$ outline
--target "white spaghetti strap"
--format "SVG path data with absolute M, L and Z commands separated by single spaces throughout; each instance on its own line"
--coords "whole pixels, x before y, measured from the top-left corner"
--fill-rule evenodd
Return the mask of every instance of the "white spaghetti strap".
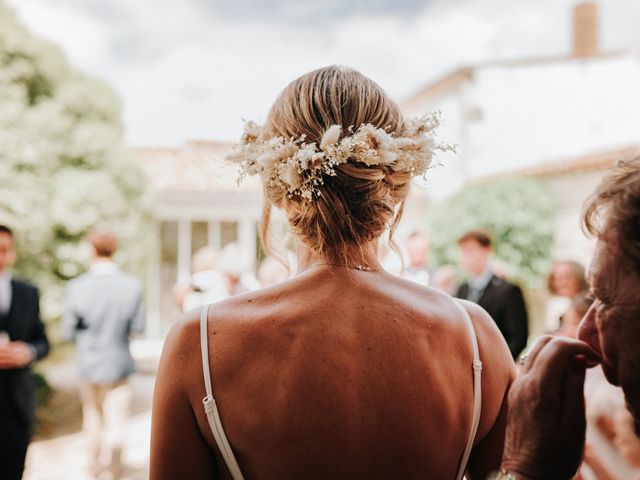
M 468 461 L 475 439 L 480 419 L 482 398 L 481 395 L 481 375 L 483 366 L 480 358 L 477 338 L 473 324 L 466 309 L 456 300 L 456 303 L 462 311 L 470 331 L 473 351 L 473 360 L 472 364 L 473 374 L 473 411 L 472 424 L 465 449 L 461 461 L 456 478 L 457 480 L 461 480 L 465 473 Z
M 209 364 L 207 327 L 208 321 L 208 312 L 209 306 L 207 305 L 201 309 L 200 324 L 200 330 L 202 361 L 206 394 L 203 400 L 204 407 L 208 422 L 214 436 L 216 443 L 231 474 L 234 480 L 244 480 L 243 476 L 234 455 L 223 428 L 217 405 L 213 397 L 212 392 L 210 369 Z

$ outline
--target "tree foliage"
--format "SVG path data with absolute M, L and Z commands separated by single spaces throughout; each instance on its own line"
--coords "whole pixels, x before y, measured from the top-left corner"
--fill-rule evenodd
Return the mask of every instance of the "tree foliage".
M 524 283 L 529 288 L 538 288 L 542 277 L 547 273 L 550 266 L 553 240 L 555 204 L 552 197 L 541 182 L 528 178 L 511 178 L 467 187 L 433 208 L 429 218 L 433 255 L 439 264 L 456 263 L 457 249 L 457 239 L 468 230 L 481 229 L 489 232 L 493 239 L 496 259 L 505 266 L 508 276 Z
M 151 247 L 151 226 L 150 205 L 142 171 L 135 158 L 124 146 L 119 102 L 109 86 L 98 80 L 86 77 L 71 67 L 60 50 L 53 45 L 32 35 L 18 23 L 12 11 L 0 1 L 0 223 L 6 223 L 16 230 L 20 260 L 16 268 L 19 274 L 37 283 L 42 291 L 45 318 L 56 318 L 60 313 L 62 290 L 66 280 L 82 272 L 89 259 L 88 248 L 82 243 L 87 231 L 93 227 L 112 228 L 121 238 L 121 261 L 131 270 L 141 275 Z

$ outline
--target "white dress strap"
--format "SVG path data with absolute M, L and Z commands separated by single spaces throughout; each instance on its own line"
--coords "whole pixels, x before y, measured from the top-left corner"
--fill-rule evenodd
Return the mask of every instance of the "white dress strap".
M 206 394 L 203 400 L 204 407 L 208 422 L 211 429 L 217 445 L 226 464 L 234 480 L 244 480 L 243 476 L 227 438 L 223 428 L 217 405 L 213 397 L 212 392 L 210 369 L 209 365 L 208 342 L 207 326 L 208 322 L 208 313 L 209 305 L 201 308 L 200 325 L 200 330 L 202 361 Z
M 483 367 L 482 363 L 480 359 L 479 350 L 476 333 L 473 324 L 467 311 L 458 301 L 454 301 L 462 311 L 466 320 L 470 332 L 472 344 L 473 354 L 472 371 L 473 369 L 473 410 L 472 423 L 467 442 L 459 467 L 456 479 L 461 480 L 465 473 L 467 465 L 475 439 L 480 419 L 482 398 L 481 393 L 481 375 Z

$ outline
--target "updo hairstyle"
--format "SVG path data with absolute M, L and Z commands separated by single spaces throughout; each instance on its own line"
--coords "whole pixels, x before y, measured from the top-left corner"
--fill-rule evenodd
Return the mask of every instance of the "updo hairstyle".
M 354 266 L 352 257 L 366 245 L 376 240 L 388 229 L 390 241 L 393 248 L 393 232 L 401 217 L 405 199 L 409 190 L 412 175 L 408 172 L 396 172 L 384 164 L 369 166 L 350 161 L 336 167 L 336 176 L 324 176 L 319 196 L 309 201 L 295 196 L 291 197 L 285 189 L 265 185 L 265 203 L 260 233 L 264 247 L 269 252 L 268 229 L 272 205 L 283 209 L 294 235 L 328 264 Z M 342 126 L 341 138 L 364 124 L 371 124 L 392 134 L 399 134 L 403 127 L 403 118 L 399 108 L 376 83 L 355 70 L 340 66 L 330 66 L 310 72 L 296 79 L 283 90 L 271 108 L 264 129 L 264 139 L 276 137 L 295 138 L 305 135 L 306 141 L 319 143 L 326 130 L 334 124 Z

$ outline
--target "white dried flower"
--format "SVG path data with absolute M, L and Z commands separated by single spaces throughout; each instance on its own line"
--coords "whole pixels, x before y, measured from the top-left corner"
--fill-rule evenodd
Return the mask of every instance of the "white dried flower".
M 397 157 L 396 153 L 389 150 L 383 149 L 382 149 L 378 151 L 378 154 L 381 160 L 385 165 L 389 165 L 396 161 Z
M 338 142 L 341 134 L 342 128 L 340 125 L 334 124 L 327 129 L 323 135 L 320 144 L 320 150 L 327 150 L 327 147 L 334 144 Z
M 296 139 L 285 139 L 281 137 L 263 139 L 262 128 L 253 122 L 245 122 L 245 131 L 239 143 L 226 158 L 240 166 L 240 181 L 244 176 L 260 174 L 266 185 L 284 189 L 290 197 L 297 197 L 310 201 L 321 194 L 320 187 L 324 182 L 324 178 L 337 175 L 336 166 L 349 162 L 359 163 L 370 167 L 382 165 L 394 172 L 406 172 L 412 175 L 423 175 L 429 167 L 436 151 L 455 151 L 455 147 L 435 142 L 434 130 L 439 124 L 438 113 L 416 119 L 405 121 L 402 131 L 396 136 L 370 124 L 362 125 L 340 140 L 343 128 L 339 125 L 332 125 L 325 131 L 318 146 L 314 143 L 307 143 L 304 135 Z
M 269 169 L 277 163 L 279 159 L 278 155 L 274 152 L 268 152 L 259 156 L 256 160 L 257 164 L 263 169 Z
M 298 190 L 301 186 L 302 183 L 300 174 L 299 174 L 297 166 L 293 163 L 284 166 L 281 170 L 280 175 L 279 175 L 283 182 L 288 185 L 290 193 L 293 190 Z

